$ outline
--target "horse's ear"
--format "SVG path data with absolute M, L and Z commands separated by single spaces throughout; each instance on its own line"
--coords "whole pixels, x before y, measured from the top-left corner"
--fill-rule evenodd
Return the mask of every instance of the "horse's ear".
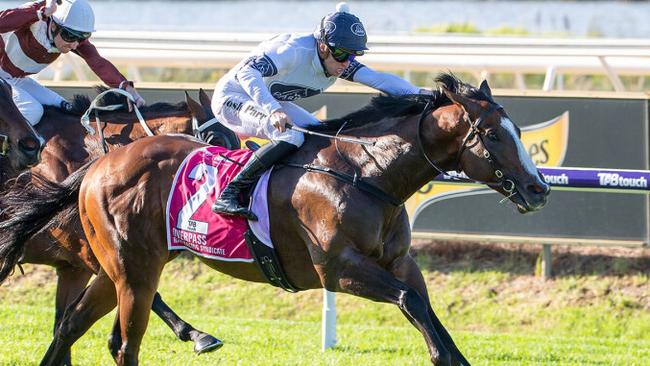
M 191 114 L 200 121 L 205 121 L 207 120 L 205 111 L 201 105 L 192 98 L 191 98 L 187 92 L 186 90 L 185 92 L 185 99 Z
M 491 99 L 492 99 L 491 89 L 490 88 L 488 84 L 487 80 L 483 80 L 480 85 L 479 90 L 482 92 Z
M 199 91 L 199 100 L 201 105 L 205 108 L 211 108 L 211 99 L 205 91 L 204 89 L 200 88 Z
M 442 90 L 445 95 L 455 104 L 463 108 L 469 115 L 473 117 L 477 117 L 480 112 L 480 105 L 475 101 L 460 94 L 450 91 L 446 88 L 443 87 Z
M 211 97 L 206 93 L 204 89 L 200 88 L 199 91 L 199 100 L 204 109 L 205 112 L 208 118 L 209 119 L 215 118 L 214 117 L 214 113 L 212 112 L 211 103 Z

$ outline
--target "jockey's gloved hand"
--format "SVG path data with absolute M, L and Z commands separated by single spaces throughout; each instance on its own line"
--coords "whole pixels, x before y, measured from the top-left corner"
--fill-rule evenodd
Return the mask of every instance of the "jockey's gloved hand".
M 278 129 L 280 132 L 284 132 L 286 130 L 286 126 L 287 124 L 291 124 L 292 122 L 289 116 L 281 109 L 280 109 L 273 112 L 270 117 L 270 120 L 274 127 Z
M 136 90 L 134 87 L 132 82 L 124 82 L 120 84 L 120 88 L 124 90 L 130 94 L 133 98 L 135 102 L 135 105 L 139 108 L 145 105 L 146 103 L 145 101 Z M 131 102 L 128 102 L 128 109 L 130 113 L 132 111 L 132 107 Z
M 68 113 L 73 113 L 73 105 L 69 102 L 65 100 L 63 100 L 60 104 L 60 108 L 63 112 Z
M 45 5 L 43 9 L 43 15 L 47 17 L 49 17 L 56 11 L 57 7 L 57 0 L 45 0 Z

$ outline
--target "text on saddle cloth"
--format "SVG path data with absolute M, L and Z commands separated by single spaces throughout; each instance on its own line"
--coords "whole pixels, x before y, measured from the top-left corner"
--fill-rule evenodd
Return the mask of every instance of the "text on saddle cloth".
M 167 233 L 168 249 L 173 250 L 186 249 L 207 258 L 229 261 L 253 262 L 253 258 L 243 238 L 248 224 L 244 218 L 214 214 L 211 210 L 212 205 L 229 181 L 233 179 L 252 155 L 251 150 L 229 150 L 216 146 L 208 146 L 192 152 L 181 165 L 176 174 L 167 204 Z M 268 219 L 268 215 L 262 212 L 256 212 L 260 218 Z

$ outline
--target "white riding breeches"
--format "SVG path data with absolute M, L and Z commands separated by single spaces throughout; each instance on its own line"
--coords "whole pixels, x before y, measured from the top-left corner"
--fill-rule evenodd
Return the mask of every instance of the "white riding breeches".
M 221 123 L 232 130 L 238 135 L 242 137 L 253 137 L 266 138 L 275 141 L 284 141 L 299 147 L 303 144 L 304 140 L 303 133 L 286 128 L 285 132 L 281 132 L 271 124 L 269 115 L 255 104 L 253 100 L 245 93 L 232 93 L 226 96 L 214 95 L 212 101 L 212 110 Z M 290 118 L 293 124 L 297 126 L 306 128 L 310 126 L 320 124 L 319 120 L 304 109 L 291 102 L 281 102 L 280 103 L 284 111 Z
M 55 92 L 41 85 L 35 80 L 29 77 L 18 78 L 14 78 L 2 70 L 0 70 L 0 77 L 9 83 L 12 87 L 12 94 L 13 100 L 18 109 L 21 113 L 29 122 L 33 126 L 39 122 L 43 114 L 43 105 L 60 106 L 64 98 L 59 95 Z

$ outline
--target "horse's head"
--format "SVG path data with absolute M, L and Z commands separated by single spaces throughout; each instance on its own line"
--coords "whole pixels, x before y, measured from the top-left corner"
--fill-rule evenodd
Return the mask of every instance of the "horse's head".
M 44 146 L 44 141 L 21 113 L 13 102 L 11 85 L 0 78 L 0 156 L 8 158 L 13 169 L 20 170 L 36 165 L 40 160 L 40 154 Z
M 456 143 L 454 168 L 463 171 L 469 178 L 486 184 L 511 200 L 522 213 L 539 210 L 545 205 L 550 189 L 528 154 L 520 139 L 520 130 L 509 117 L 503 107 L 493 101 L 490 89 L 486 81 L 482 81 L 479 90 L 464 84 L 457 84 L 452 89 L 446 84 L 442 84 L 442 91 L 460 111 L 455 113 L 457 123 L 454 129 Z

